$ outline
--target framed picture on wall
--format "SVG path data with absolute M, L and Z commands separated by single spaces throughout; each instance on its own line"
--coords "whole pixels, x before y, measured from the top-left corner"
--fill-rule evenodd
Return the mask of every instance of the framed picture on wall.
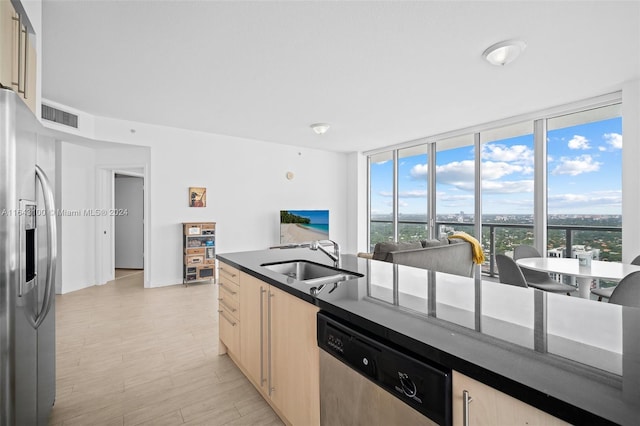
M 189 187 L 189 207 L 206 207 L 206 187 Z

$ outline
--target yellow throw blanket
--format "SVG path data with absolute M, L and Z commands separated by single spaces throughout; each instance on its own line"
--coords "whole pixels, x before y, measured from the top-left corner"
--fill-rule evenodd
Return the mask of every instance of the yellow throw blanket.
M 472 245 L 473 259 L 474 263 L 482 265 L 485 260 L 483 250 L 478 240 L 472 236 L 462 231 L 459 231 L 448 237 L 449 238 L 456 238 L 461 239 L 468 242 Z

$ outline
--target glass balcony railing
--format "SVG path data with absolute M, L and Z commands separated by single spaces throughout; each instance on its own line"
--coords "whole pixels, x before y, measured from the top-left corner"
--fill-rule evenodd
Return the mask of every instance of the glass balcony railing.
M 622 258 L 622 228 L 618 226 L 564 225 L 553 224 L 548 226 L 548 243 L 547 248 L 549 255 L 559 257 L 573 257 L 573 251 L 581 247 L 593 251 L 597 251 L 597 259 L 620 262 Z M 485 223 L 482 227 L 482 236 L 480 240 L 485 252 L 485 262 L 482 266 L 483 274 L 493 277 L 497 276 L 497 269 L 495 263 L 495 254 L 510 254 L 516 246 L 524 244 L 533 245 L 533 224 L 503 223 Z M 415 241 L 427 238 L 427 223 L 422 221 L 398 221 L 399 241 Z M 371 237 L 370 251 L 372 252 L 376 243 L 393 240 L 393 222 L 384 220 L 371 220 L 370 225 Z M 475 237 L 475 224 L 468 222 L 457 222 L 437 221 L 436 226 L 436 235 L 458 231 L 463 231 Z

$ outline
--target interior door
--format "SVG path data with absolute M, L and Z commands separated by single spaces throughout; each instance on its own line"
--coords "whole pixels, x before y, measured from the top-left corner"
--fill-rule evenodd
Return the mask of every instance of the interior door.
M 143 178 L 139 177 L 116 174 L 114 189 L 115 208 L 114 212 L 115 220 L 115 268 L 143 269 L 143 254 L 144 250 L 143 243 Z

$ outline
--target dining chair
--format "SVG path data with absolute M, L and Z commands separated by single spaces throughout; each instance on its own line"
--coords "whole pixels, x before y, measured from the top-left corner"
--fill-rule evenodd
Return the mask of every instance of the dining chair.
M 598 301 L 602 301 L 603 298 L 611 299 L 610 298 L 616 286 L 610 286 L 612 287 L 596 288 L 591 289 L 591 293 L 598 296 Z M 640 266 L 640 255 L 637 255 L 631 262 L 632 265 Z
M 500 283 L 523 287 L 527 288 L 528 286 L 527 282 L 520 268 L 511 257 L 501 254 L 496 254 L 495 257 L 498 269 Z
M 636 271 L 631 273 L 623 278 L 613 290 L 610 298 L 609 299 L 609 303 L 620 305 L 640 308 L 640 271 Z
M 569 294 L 578 290 L 574 286 L 565 284 L 551 278 L 548 273 L 542 271 L 538 271 L 525 268 L 521 268 L 523 274 L 529 286 L 546 291 L 557 293 L 565 293 Z M 525 258 L 542 257 L 535 247 L 527 245 L 521 245 L 514 248 L 514 260 Z

